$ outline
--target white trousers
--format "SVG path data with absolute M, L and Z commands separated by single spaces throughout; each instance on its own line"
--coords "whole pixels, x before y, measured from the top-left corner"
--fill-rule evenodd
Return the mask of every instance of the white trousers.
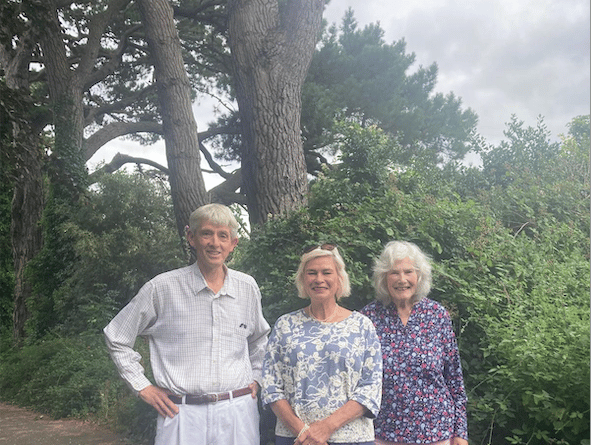
M 179 413 L 172 418 L 165 418 L 158 415 L 156 436 L 154 445 L 260 445 L 259 422 L 259 415 L 257 403 L 257 399 L 253 399 L 251 395 L 246 395 L 234 399 L 201 405 L 178 405 Z

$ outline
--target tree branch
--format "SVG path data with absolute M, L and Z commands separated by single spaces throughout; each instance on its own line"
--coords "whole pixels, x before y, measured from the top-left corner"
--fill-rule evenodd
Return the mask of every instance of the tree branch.
M 167 167 L 145 158 L 139 158 L 117 153 L 113 158 L 110 163 L 106 164 L 88 176 L 90 184 L 96 183 L 102 174 L 110 174 L 118 170 L 124 165 L 128 163 L 143 164 L 149 165 L 168 175 L 169 171 Z
M 243 205 L 247 204 L 246 196 L 244 194 L 236 193 L 236 190 L 241 187 L 242 179 L 241 169 L 237 169 L 222 183 L 208 191 L 212 202 L 216 202 L 228 205 L 235 203 Z
M 135 25 L 127 30 L 122 36 L 118 46 L 116 50 L 107 52 L 109 61 L 101 66 L 100 68 L 88 74 L 85 79 L 84 89 L 88 90 L 94 85 L 105 79 L 109 75 L 114 73 L 116 68 L 120 65 L 122 57 L 128 45 L 128 38 L 136 31 L 143 27 L 140 25 Z M 102 49 L 100 50 L 103 52 L 106 50 Z
M 95 63 L 101 48 L 102 37 L 107 24 L 128 4 L 130 0 L 111 0 L 108 4 L 107 9 L 92 16 L 88 24 L 88 31 L 87 42 L 85 50 L 82 54 L 78 69 L 79 74 L 86 85 L 91 74 L 95 68 Z
M 92 121 L 96 121 L 100 116 L 114 112 L 122 112 L 126 107 L 134 105 L 141 99 L 155 90 L 155 85 L 151 84 L 142 89 L 132 92 L 131 92 L 119 101 L 106 103 L 102 101 L 100 97 L 88 95 L 89 99 L 98 104 L 98 107 L 87 107 L 85 110 L 85 125 L 89 125 Z
M 156 122 L 150 121 L 141 121 L 139 122 L 113 122 L 103 127 L 84 141 L 86 160 L 90 159 L 96 152 L 100 148 L 108 142 L 118 137 L 131 134 L 143 132 L 161 134 L 163 134 L 162 125 Z
M 234 203 L 246 205 L 246 197 L 242 194 L 235 192 L 240 188 L 242 180 L 241 170 L 238 169 L 230 174 L 225 174 L 226 180 L 220 184 L 212 188 L 208 193 L 212 202 L 217 202 L 229 205 Z M 129 163 L 150 165 L 165 174 L 169 176 L 169 169 L 162 165 L 147 159 L 117 153 L 109 163 L 104 165 L 99 169 L 88 176 L 89 184 L 95 184 L 103 174 L 110 174 L 118 170 L 124 165 Z

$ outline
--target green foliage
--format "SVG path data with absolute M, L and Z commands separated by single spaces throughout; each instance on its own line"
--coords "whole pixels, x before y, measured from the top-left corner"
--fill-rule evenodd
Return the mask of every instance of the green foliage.
M 531 236 L 521 233 L 516 236 L 500 226 L 482 226 L 482 236 L 472 242 L 469 257 L 447 261 L 448 278 L 453 284 L 445 290 L 456 295 L 459 306 L 463 308 L 464 338 L 476 343 L 468 346 L 468 350 L 482 361 L 470 363 L 465 368 L 471 403 L 471 414 L 479 426 L 489 421 L 487 434 L 498 444 L 508 439 L 511 443 L 549 443 L 578 444 L 589 432 L 589 274 L 589 236 L 566 223 L 548 219 L 539 225 Z M 471 358 L 469 354 L 464 354 L 464 360 Z
M 42 222 L 44 229 L 44 245 L 39 254 L 27 264 L 27 279 L 31 280 L 33 288 L 33 298 L 26 302 L 31 315 L 27 321 L 29 334 L 33 337 L 44 335 L 59 322 L 55 309 L 53 294 L 60 288 L 61 284 L 71 276 L 76 260 L 75 252 L 73 246 L 75 241 L 72 233 L 70 219 L 74 211 L 73 204 L 52 195 L 44 211 Z
M 484 163 L 482 171 L 476 175 L 481 177 L 480 184 L 489 184 L 471 195 L 488 206 L 495 212 L 495 217 L 516 233 L 524 230 L 528 231 L 544 218 L 552 217 L 560 221 L 571 221 L 583 232 L 589 233 L 589 128 L 581 125 L 588 121 L 589 116 L 574 118 L 572 127 L 576 134 L 563 139 L 562 144 L 550 142 L 550 136 L 541 119 L 536 128 L 530 127 L 525 128 L 523 122 L 513 118 L 505 133 L 509 139 L 495 148 L 490 148 L 482 155 Z
M 19 350 L 14 350 L 3 354 L 0 369 L 0 391 L 4 400 L 8 400 L 49 414 L 56 418 L 68 416 L 80 416 L 90 413 L 96 413 L 106 395 L 101 393 L 107 379 L 116 380 L 116 374 L 102 342 L 102 338 L 91 339 L 57 338 L 49 338 L 34 345 L 26 346 Z
M 573 121 L 573 132 L 558 146 L 549 142 L 542 123 L 537 129 L 525 129 L 514 120 L 510 139 L 488 153 L 489 159 L 510 159 L 513 151 L 520 170 L 498 178 L 485 169 L 463 168 L 453 164 L 438 167 L 419 162 L 404 166 L 393 164 L 382 150 L 388 146 L 379 129 L 341 124 L 340 165 L 325 172 L 311 184 L 308 207 L 290 215 L 271 219 L 267 224 L 254 230 L 250 242 L 241 244 L 236 266 L 255 276 L 262 289 L 266 316 L 272 323 L 279 315 L 307 304 L 298 299 L 292 282 L 302 247 L 313 242 L 335 241 L 342 250 L 352 282 L 353 295 L 343 303 L 355 310 L 374 298 L 369 278 L 373 261 L 386 241 L 400 238 L 415 242 L 435 259 L 433 298 L 443 302 L 452 315 L 460 347 L 469 401 L 469 425 L 472 444 L 541 443 L 569 445 L 589 444 L 589 217 L 588 178 L 583 174 L 590 148 L 582 117 Z M 552 157 L 551 162 L 543 161 L 538 151 Z M 390 171 L 385 181 L 383 172 Z
M 383 39 L 384 32 L 376 23 L 359 30 L 352 10 L 347 10 L 339 30 L 334 25 L 326 32 L 319 47 L 314 56 L 302 94 L 302 131 L 305 149 L 308 153 L 331 145 L 338 130 L 333 124 L 333 120 L 354 120 L 363 126 L 376 125 L 398 141 L 403 150 L 399 154 L 399 160 L 406 163 L 411 159 L 421 159 L 436 164 L 445 159 L 461 159 L 469 149 L 469 137 L 476 124 L 477 118 L 472 110 L 462 110 L 461 101 L 451 93 L 447 95 L 434 92 L 437 75 L 437 64 L 411 70 L 416 55 L 406 53 L 406 44 L 403 40 L 387 45 Z
M 112 428 L 133 435 L 135 441 L 146 443 L 154 436 L 155 411 L 131 393 L 120 378 L 106 350 L 102 335 L 85 334 L 77 337 L 64 337 L 48 336 L 37 343 L 19 348 L 4 349 L 0 353 L 0 392 L 3 400 L 47 414 L 55 418 L 71 417 L 92 418 L 100 423 L 107 424 Z M 147 357 L 147 346 L 140 341 L 137 346 Z M 3 342 L 4 346 L 10 342 Z
M 375 125 L 365 128 L 354 122 L 339 122 L 335 127 L 337 134 L 334 145 L 339 154 L 339 158 L 341 162 L 332 177 L 336 180 L 345 180 L 372 188 L 378 187 L 386 182 L 389 176 L 390 166 L 394 164 L 395 160 L 401 151 L 400 146 Z
M 96 191 L 90 195 L 88 203 L 89 209 L 80 214 L 79 225 L 74 228 L 76 235 L 76 250 L 79 258 L 76 270 L 55 295 L 60 320 L 65 320 L 64 330 L 72 332 L 102 328 L 137 292 L 144 283 L 158 274 L 186 264 L 181 244 L 175 229 L 174 216 L 166 183 L 137 174 L 120 173 L 103 177 Z
M 506 140 L 502 141 L 498 147 L 485 149 L 481 153 L 483 164 L 483 173 L 489 177 L 492 185 L 506 185 L 521 174 L 526 173 L 547 177 L 547 169 L 557 158 L 560 151 L 560 143 L 550 141 L 550 135 L 542 119 L 539 119 L 536 127 L 525 127 L 523 121 L 518 120 L 516 116 L 512 116 L 511 121 L 504 132 Z
M 10 330 L 12 323 L 12 319 L 14 288 L 14 267 L 12 259 L 11 238 L 10 228 L 11 224 L 11 211 L 12 189 L 11 181 L 8 180 L 3 164 L 0 164 L 0 332 L 6 330 Z
M 43 322 L 53 329 L 58 328 L 65 333 L 79 333 L 85 331 L 99 331 L 135 294 L 143 284 L 157 274 L 186 264 L 181 243 L 176 233 L 172 206 L 165 183 L 137 174 L 116 173 L 112 175 L 105 175 L 88 194 L 77 215 L 70 222 L 59 225 L 63 233 L 69 236 L 75 261 L 66 276 L 62 271 L 54 271 L 58 276 L 47 300 L 51 306 L 51 319 L 45 321 L 44 307 L 37 302 L 31 303 L 32 319 L 39 326 Z M 37 287 L 41 288 L 46 284 L 37 282 Z
M 273 322 L 281 314 L 307 304 L 297 298 L 293 280 L 302 248 L 312 243 L 333 242 L 338 244 L 346 263 L 352 286 L 352 295 L 342 303 L 352 309 L 359 309 L 374 298 L 370 280 L 373 262 L 385 243 L 393 239 L 405 239 L 415 242 L 438 260 L 463 254 L 464 238 L 473 239 L 479 216 L 478 207 L 472 201 L 462 202 L 455 194 L 438 199 L 428 194 L 410 196 L 399 190 L 394 180 L 390 182 L 382 155 L 388 141 L 379 130 L 372 127 L 364 129 L 355 124 L 343 127 L 340 164 L 335 170 L 326 172 L 311 184 L 308 207 L 285 217 L 275 217 L 263 226 L 253 229 L 250 240 L 239 244 L 235 266 L 253 275 L 261 286 L 265 315 Z
M 469 194 L 491 212 L 479 225 L 479 235 L 466 246 L 470 256 L 454 258 L 445 264 L 448 275 L 443 292 L 456 294 L 463 322 L 461 346 L 471 401 L 470 407 L 472 435 L 490 443 L 550 443 L 571 444 L 588 443 L 589 429 L 589 180 L 588 174 L 589 140 L 588 115 L 573 119 L 570 132 L 560 145 L 549 142 L 549 136 L 541 120 L 536 128 L 524 128 L 523 123 L 513 119 L 507 132 L 509 139 L 487 153 L 483 170 L 475 175 L 485 179 L 475 181 L 489 184 Z

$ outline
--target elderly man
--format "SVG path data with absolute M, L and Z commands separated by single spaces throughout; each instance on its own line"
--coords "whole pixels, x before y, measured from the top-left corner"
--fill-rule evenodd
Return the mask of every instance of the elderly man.
M 197 261 L 192 265 L 161 274 L 146 283 L 128 305 L 122 309 L 104 329 L 107 346 L 121 376 L 139 397 L 159 412 L 155 445 L 259 445 L 259 415 L 256 397 L 261 377 L 261 367 L 270 328 L 262 314 L 260 290 L 252 276 L 227 268 L 225 261 L 238 243 L 238 224 L 228 207 L 217 204 L 210 204 L 199 208 L 191 214 L 187 236 L 189 244 L 195 249 Z M 151 383 L 144 374 L 140 354 L 132 349 L 138 336 L 148 338 L 150 348 L 150 357 L 155 383 Z

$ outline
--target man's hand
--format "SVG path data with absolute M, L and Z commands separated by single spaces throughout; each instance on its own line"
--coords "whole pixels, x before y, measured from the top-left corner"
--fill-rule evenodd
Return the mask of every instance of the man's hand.
M 253 399 L 257 397 L 258 389 L 259 391 L 259 386 L 258 382 L 254 381 L 254 382 L 247 386 L 251 389 L 251 395 Z
M 169 392 L 159 387 L 152 385 L 150 385 L 139 392 L 139 397 L 145 402 L 155 408 L 160 415 L 171 418 L 178 414 L 179 410 L 178 408 L 168 397 Z

